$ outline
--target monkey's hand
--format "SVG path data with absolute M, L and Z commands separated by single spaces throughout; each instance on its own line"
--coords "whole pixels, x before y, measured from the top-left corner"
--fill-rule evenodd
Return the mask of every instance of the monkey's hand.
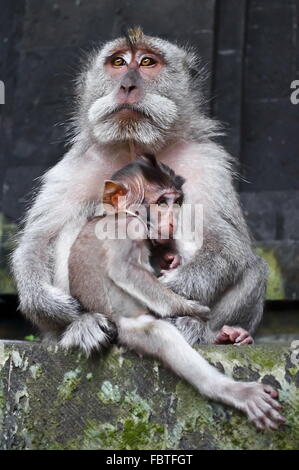
M 188 316 L 200 318 L 201 320 L 205 321 L 209 320 L 210 316 L 210 311 L 209 307 L 201 305 L 199 302 L 192 300 L 184 299 L 184 307 L 182 311 L 178 312 L 176 316 Z
M 210 317 L 210 310 L 208 306 L 204 306 L 197 301 L 191 300 L 181 297 L 183 303 L 183 307 L 180 311 L 175 314 L 175 316 L 185 316 L 196 317 L 206 322 Z M 176 275 L 175 270 L 168 271 L 161 271 L 164 273 L 159 277 L 159 281 L 171 289 L 171 281 L 174 276 L 175 279 Z
M 219 332 L 213 344 L 233 344 L 237 346 L 242 345 L 255 343 L 253 339 L 249 332 L 244 329 L 240 327 L 235 327 L 224 325 Z

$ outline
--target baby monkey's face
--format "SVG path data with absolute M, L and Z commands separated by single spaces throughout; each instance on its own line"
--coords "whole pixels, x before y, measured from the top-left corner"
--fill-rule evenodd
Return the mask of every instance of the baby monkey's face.
M 157 244 L 164 244 L 173 238 L 177 225 L 180 208 L 183 202 L 183 192 L 181 188 L 185 181 L 183 178 L 175 174 L 172 169 L 158 162 L 154 156 L 149 154 L 145 154 L 136 159 L 135 161 L 127 165 L 114 174 L 111 180 L 107 180 L 104 187 L 103 202 L 106 204 L 112 205 L 116 213 L 126 212 L 131 215 L 137 215 L 139 219 L 143 219 L 143 225 L 148 227 L 148 237 Z
M 163 189 L 157 187 L 154 191 L 150 191 L 149 194 L 145 194 L 145 197 L 148 214 L 148 222 L 150 230 L 150 238 L 157 244 L 164 244 L 173 238 L 175 231 L 176 231 L 180 209 L 183 202 L 183 191 L 172 188 Z

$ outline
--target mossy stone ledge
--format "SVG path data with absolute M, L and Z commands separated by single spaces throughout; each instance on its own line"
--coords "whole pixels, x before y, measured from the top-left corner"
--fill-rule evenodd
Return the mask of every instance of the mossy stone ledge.
M 147 358 L 142 358 L 121 348 L 114 347 L 104 355 L 87 359 L 78 352 L 66 353 L 53 347 L 49 348 L 36 342 L 1 341 L 0 346 L 0 449 L 154 449 L 299 449 L 299 341 L 284 345 L 271 344 L 238 348 L 231 346 L 208 346 L 198 348 L 206 359 L 228 375 L 238 380 L 258 380 L 278 387 L 287 423 L 277 432 L 271 431 L 261 432 L 248 422 L 243 414 L 224 405 L 210 401 L 200 395 L 188 384 L 178 378 L 158 362 Z

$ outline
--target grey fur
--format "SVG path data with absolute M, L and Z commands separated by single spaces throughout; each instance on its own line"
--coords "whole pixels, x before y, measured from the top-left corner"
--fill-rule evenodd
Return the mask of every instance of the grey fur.
M 73 343 L 88 352 L 107 343 L 107 336 L 115 335 L 115 328 L 97 311 L 93 317 L 83 316 L 79 305 L 70 294 L 66 274 L 68 251 L 88 216 L 93 216 L 103 180 L 131 159 L 128 142 L 133 143 L 139 152 L 156 151 L 159 157 L 187 179 L 187 199 L 202 202 L 206 208 L 204 248 L 196 251 L 192 259 L 186 255 L 184 264 L 164 277 L 164 282 L 177 293 L 211 306 L 212 318 L 208 325 L 182 317 L 175 322 L 190 342 L 212 342 L 222 324 L 240 325 L 253 332 L 261 318 L 267 271 L 265 264 L 252 250 L 251 242 L 233 184 L 233 159 L 213 139 L 219 134 L 219 124 L 204 115 L 202 108 L 203 99 L 200 91 L 201 71 L 195 53 L 161 39 L 145 36 L 145 43 L 161 52 L 165 59 L 166 67 L 157 78 L 146 84 L 139 109 L 152 118 L 126 127 L 118 125 L 106 113 L 115 109 L 114 97 L 119 84 L 107 77 L 103 65 L 108 54 L 118 46 L 126 44 L 125 38 L 109 42 L 90 56 L 77 82 L 77 110 L 74 116 L 72 145 L 61 161 L 41 177 L 41 187 L 26 216 L 23 229 L 20 233 L 18 245 L 12 257 L 12 268 L 20 298 L 20 307 L 23 313 L 51 338 L 58 340 L 65 328 L 74 329 Z M 195 165 L 202 179 L 193 182 L 192 165 Z M 194 69 L 198 71 L 198 84 L 193 79 L 191 73 Z M 90 336 L 91 317 L 97 326 Z M 182 142 L 189 145 L 186 151 L 182 150 Z
M 113 239 L 98 239 L 99 225 L 114 222 L 118 228 L 127 228 L 132 219 L 134 212 L 126 217 L 120 217 L 115 221 L 114 216 L 96 217 L 86 223 L 72 246 L 69 258 L 69 269 L 70 289 L 73 296 L 77 298 L 87 311 L 100 311 L 117 326 L 119 343 L 134 350 L 139 353 L 153 356 L 161 360 L 180 376 L 184 378 L 200 392 L 209 397 L 235 407 L 246 413 L 248 417 L 259 429 L 276 429 L 285 420 L 279 413 L 280 406 L 276 400 L 277 393 L 273 388 L 257 383 L 236 382 L 220 373 L 194 350 L 175 327 L 165 320 L 170 317 L 189 315 L 206 321 L 209 317 L 209 309 L 192 300 L 187 299 L 166 288 L 156 277 L 149 260 L 149 243 L 142 232 L 139 238 Z M 87 335 L 87 324 L 89 328 L 88 335 L 93 345 L 96 327 L 93 323 L 96 314 L 82 314 L 87 318 L 80 325 L 80 320 L 76 320 L 65 330 L 60 344 L 67 349 L 74 344 L 74 337 L 81 345 L 82 339 L 81 334 Z M 157 178 L 155 186 L 146 187 L 146 177 L 140 176 L 142 181 L 140 189 L 143 196 L 141 204 L 156 204 L 162 194 L 168 194 L 168 207 L 171 212 L 177 195 L 170 196 L 168 187 L 161 181 L 160 186 Z M 134 189 L 133 182 L 138 175 L 135 163 L 136 175 L 126 172 L 118 172 L 117 182 L 126 185 L 128 205 L 117 205 L 118 212 L 124 212 L 131 208 L 130 195 Z M 156 221 L 157 228 L 161 228 L 161 222 Z M 140 214 L 141 208 L 139 204 L 136 208 Z

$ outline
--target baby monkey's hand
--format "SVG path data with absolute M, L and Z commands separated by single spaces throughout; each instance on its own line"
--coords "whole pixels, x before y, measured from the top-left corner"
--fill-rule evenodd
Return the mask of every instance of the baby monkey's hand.
M 210 308 L 206 306 L 201 305 L 198 301 L 190 300 L 186 299 L 184 309 L 179 314 L 178 312 L 178 316 L 188 316 L 197 317 L 204 321 L 205 321 L 209 320 L 210 316 Z

